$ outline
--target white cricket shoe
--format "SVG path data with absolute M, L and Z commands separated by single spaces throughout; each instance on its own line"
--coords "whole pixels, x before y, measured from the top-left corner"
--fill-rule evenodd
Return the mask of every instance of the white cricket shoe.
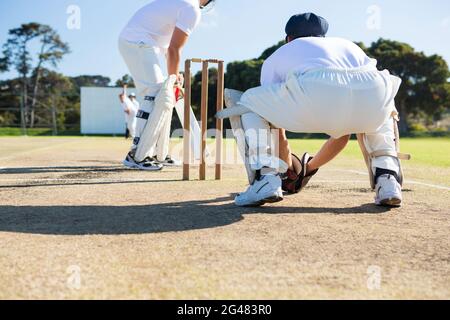
M 386 175 L 381 175 L 378 179 L 376 186 L 376 193 L 375 204 L 379 206 L 396 207 L 400 207 L 402 202 L 402 188 L 400 184 L 394 176 L 389 174 L 384 174 Z
M 282 182 L 280 175 L 265 175 L 259 180 L 255 181 L 253 185 L 249 186 L 246 192 L 239 194 L 235 199 L 235 205 L 242 207 L 256 207 L 261 206 L 267 203 L 274 203 L 279 202 L 283 200 L 283 194 L 281 186 Z
M 146 160 L 150 162 L 152 162 L 156 164 L 159 164 L 165 167 L 180 167 L 182 166 L 182 162 L 178 160 L 174 159 L 173 159 L 169 154 L 164 161 L 159 161 L 156 156 L 150 158 L 149 156 Z
M 141 162 L 137 162 L 134 158 L 131 153 L 129 153 L 123 163 L 124 166 L 132 169 L 136 169 L 146 171 L 160 171 L 163 169 L 163 165 L 153 162 L 148 159 L 145 159 L 145 160 Z
M 167 156 L 167 157 L 164 161 L 160 162 L 158 162 L 164 166 L 169 167 L 180 167 L 182 166 L 182 162 L 178 160 L 174 159 L 170 156 Z

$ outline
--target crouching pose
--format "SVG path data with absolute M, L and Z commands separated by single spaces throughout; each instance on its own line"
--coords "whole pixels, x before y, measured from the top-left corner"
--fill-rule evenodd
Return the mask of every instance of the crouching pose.
M 261 87 L 251 89 L 243 94 L 232 90 L 226 92 L 227 108 L 217 116 L 230 119 L 241 151 L 245 156 L 245 161 L 251 184 L 247 191 L 238 195 L 234 201 L 240 206 L 256 206 L 283 200 L 283 191 L 294 193 L 301 191 L 316 172 L 340 153 L 346 146 L 351 134 L 357 133 L 370 171 L 372 186 L 376 191 L 376 205 L 399 206 L 402 201 L 402 175 L 399 158 L 396 120 L 397 116 L 394 100 L 402 81 L 386 71 L 377 71 L 377 61 L 368 57 L 355 43 L 344 39 L 324 37 L 328 30 L 327 20 L 311 13 L 292 16 L 286 27 L 286 44 L 266 60 L 262 68 Z M 314 158 L 306 154 L 301 159 L 291 153 L 285 132 L 325 133 L 332 136 Z
M 128 167 L 151 171 L 161 170 L 163 166 L 179 165 L 178 161 L 173 160 L 169 155 L 170 134 L 173 111 L 178 97 L 174 97 L 182 85 L 182 77 L 179 73 L 179 67 L 181 52 L 201 18 L 201 9 L 207 6 L 216 0 L 153 0 L 137 12 L 131 19 L 121 33 L 119 41 L 119 50 L 134 80 L 139 96 L 144 100 L 136 115 L 137 121 L 135 136 L 131 150 L 123 163 Z M 193 118 L 190 126 L 199 126 Z M 166 90 L 170 82 L 173 86 L 170 92 Z

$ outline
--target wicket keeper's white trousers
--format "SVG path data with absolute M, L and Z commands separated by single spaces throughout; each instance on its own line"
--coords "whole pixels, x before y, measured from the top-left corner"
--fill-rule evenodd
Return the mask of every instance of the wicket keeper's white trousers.
M 144 101 L 141 105 L 141 111 L 151 115 L 154 107 L 154 100 L 149 99 L 148 97 L 154 98 L 158 93 L 162 85 L 166 78 L 163 71 L 165 59 L 165 53 L 164 49 L 147 45 L 143 43 L 135 43 L 129 42 L 123 39 L 119 39 L 119 50 L 132 76 L 137 90 L 137 94 Z M 164 161 L 168 154 L 170 141 L 170 130 L 172 117 L 166 117 L 160 120 L 164 122 L 161 132 L 157 141 L 155 150 L 140 150 L 139 154 L 144 154 L 150 157 L 157 156 L 159 161 Z M 143 118 L 137 118 L 135 138 L 132 150 L 137 150 L 140 146 L 139 141 L 146 138 L 141 136 L 147 124 L 147 119 Z M 154 143 L 147 143 L 143 145 L 154 145 Z M 136 159 L 139 161 L 145 160 L 143 159 Z
M 300 74 L 292 73 L 284 83 L 250 89 L 243 95 L 239 103 L 248 108 L 277 128 L 282 128 L 292 132 L 309 133 L 325 133 L 335 138 L 356 133 L 366 133 L 365 145 L 369 152 L 380 150 L 389 150 L 396 153 L 395 136 L 392 115 L 395 110 L 394 99 L 400 87 L 401 79 L 390 75 L 388 71 L 379 71 L 373 67 L 344 70 L 340 69 L 319 69 Z M 397 159 L 392 157 L 380 157 L 373 160 L 373 166 L 399 172 L 399 163 Z M 260 163 L 271 163 L 267 160 L 260 159 Z

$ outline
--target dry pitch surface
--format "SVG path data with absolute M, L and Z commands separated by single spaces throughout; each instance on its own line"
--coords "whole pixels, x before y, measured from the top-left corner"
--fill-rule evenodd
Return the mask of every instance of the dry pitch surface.
M 408 298 L 450 298 L 449 206 L 450 172 L 449 167 L 430 167 L 412 162 L 405 165 L 409 180 L 405 185 L 405 206 L 400 209 L 389 210 L 373 206 L 363 161 L 343 156 L 321 172 L 304 193 L 286 198 L 285 202 L 257 209 L 240 209 L 232 204 L 232 195 L 245 188 L 244 174 L 239 166 L 225 166 L 223 182 L 181 182 L 181 169 L 169 169 L 162 173 L 145 173 L 123 169 L 119 164 L 129 144 L 120 139 L 102 138 L 0 138 L 0 268 L 0 299 L 132 298 L 143 299 L 219 299 Z

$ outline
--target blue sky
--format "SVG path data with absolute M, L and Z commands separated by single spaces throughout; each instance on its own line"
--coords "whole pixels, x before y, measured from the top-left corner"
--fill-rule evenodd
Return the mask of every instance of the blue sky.
M 204 15 L 203 22 L 193 35 L 184 53 L 184 57 L 212 57 L 223 58 L 227 62 L 257 57 L 262 51 L 284 37 L 284 26 L 287 20 L 292 14 L 309 11 L 313 11 L 327 18 L 331 25 L 329 35 L 343 37 L 356 41 L 362 41 L 368 44 L 381 37 L 407 42 L 419 50 L 431 54 L 436 53 L 444 56 L 450 63 L 450 2 L 446 0 L 394 0 L 381 0 L 377 1 L 355 0 L 334 1 L 330 0 L 277 0 L 218 0 L 214 10 Z M 0 0 L 0 44 L 6 42 L 8 30 L 31 21 L 48 24 L 59 32 L 64 41 L 69 42 L 72 52 L 60 65 L 58 71 L 71 76 L 83 74 L 99 74 L 108 76 L 114 81 L 128 72 L 117 50 L 117 38 L 122 28 L 137 9 L 149 2 L 148 0 Z M 67 29 L 67 8 L 71 5 L 77 5 L 81 11 L 81 29 L 73 30 Z M 11 72 L 0 74 L 0 79 L 8 78 L 16 74 Z

